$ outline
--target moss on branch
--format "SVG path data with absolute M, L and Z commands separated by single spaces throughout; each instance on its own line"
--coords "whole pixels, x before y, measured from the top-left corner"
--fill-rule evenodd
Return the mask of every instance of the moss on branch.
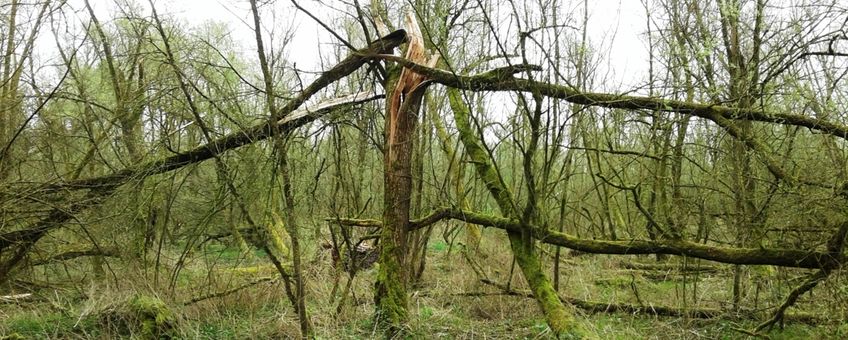
M 638 240 L 620 240 L 616 241 L 583 239 L 569 234 L 545 229 L 532 225 L 523 225 L 519 220 L 489 215 L 478 212 L 453 208 L 439 208 L 424 217 L 410 221 L 410 228 L 421 228 L 445 219 L 453 219 L 488 227 L 492 227 L 509 231 L 530 230 L 532 237 L 542 242 L 588 253 L 618 255 L 663 254 L 685 256 L 729 264 L 752 265 L 771 265 L 785 267 L 817 269 L 825 267 L 838 265 L 846 261 L 846 254 L 840 253 L 792 249 L 760 248 L 738 248 L 711 246 L 684 240 L 664 240 L 660 241 Z
M 688 114 L 713 121 L 718 117 L 733 120 L 743 120 L 765 122 L 803 127 L 842 138 L 848 140 L 848 126 L 822 120 L 798 114 L 769 112 L 750 108 L 739 108 L 715 104 L 699 103 L 650 97 L 603 93 L 582 92 L 567 86 L 514 77 L 492 76 L 491 71 L 472 76 L 455 74 L 447 71 L 421 65 L 399 57 L 387 55 L 371 55 L 370 58 L 389 60 L 424 75 L 434 82 L 453 88 L 476 91 L 510 91 L 533 92 L 548 97 L 560 99 L 576 104 L 611 108 L 673 112 Z

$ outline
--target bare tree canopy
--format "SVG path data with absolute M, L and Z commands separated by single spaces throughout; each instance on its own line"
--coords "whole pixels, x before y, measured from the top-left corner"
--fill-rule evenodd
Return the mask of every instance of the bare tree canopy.
M 493 338 L 769 337 L 783 332 L 790 337 L 848 337 L 848 286 L 844 271 L 848 225 L 848 8 L 841 1 L 679 0 L 628 2 L 575 0 L 299 1 L 174 2 L 119 0 L 2 0 L 0 4 L 0 300 L 0 338 L 361 338 Z

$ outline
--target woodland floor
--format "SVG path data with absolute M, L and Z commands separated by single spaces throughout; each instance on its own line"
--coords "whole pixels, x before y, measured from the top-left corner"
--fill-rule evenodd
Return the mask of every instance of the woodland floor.
M 36 267 L 29 284 L 42 286 L 33 300 L 0 304 L 0 334 L 10 338 L 136 338 L 139 334 L 115 326 L 107 316 L 121 309 L 121 305 L 137 294 L 160 296 L 171 312 L 175 327 L 168 333 L 177 338 L 202 339 L 288 338 L 298 336 L 297 319 L 278 281 L 264 282 L 225 296 L 213 298 L 183 306 L 184 302 L 196 297 L 233 288 L 263 277 L 275 277 L 275 271 L 259 253 L 243 254 L 238 249 L 212 242 L 177 274 L 175 294 L 169 294 L 169 271 L 160 271 L 158 289 L 152 272 L 126 270 L 127 263 L 110 259 L 111 273 L 96 281 L 75 268 L 88 268 L 86 259 L 74 259 L 66 265 L 53 264 Z M 502 290 L 481 283 L 456 245 L 452 247 L 435 232 L 428 249 L 428 264 L 421 283 L 411 291 L 410 306 L 411 317 L 410 338 L 513 339 L 547 339 L 550 333 L 535 302 L 529 298 L 502 294 Z M 563 256 L 560 294 L 598 302 L 649 304 L 682 307 L 684 284 L 691 307 L 693 290 L 697 289 L 697 306 L 715 308 L 728 307 L 731 267 L 723 265 L 717 273 L 687 274 L 685 285 L 682 275 L 621 269 L 621 261 L 655 263 L 651 257 Z M 309 248 L 307 265 L 308 307 L 318 339 L 361 339 L 378 337 L 371 320 L 373 308 L 371 291 L 374 267 L 359 273 L 354 281 L 353 296 L 339 314 L 335 312 L 338 298 L 330 300 L 334 274 L 327 251 Z M 746 337 L 737 329 L 752 329 L 762 320 L 745 320 L 728 316 L 710 320 L 615 313 L 587 314 L 575 308 L 578 321 L 598 339 L 737 339 Z M 784 330 L 776 329 L 767 334 L 773 339 L 831 339 L 848 338 L 847 312 L 848 284 L 844 271 L 838 271 L 827 281 L 802 298 L 790 311 L 816 315 L 819 319 L 817 326 L 788 321 Z M 803 271 L 751 267 L 745 276 L 751 283 L 761 276 L 786 277 L 782 282 L 761 282 L 758 294 L 754 284 L 748 284 L 745 307 L 763 309 L 779 305 L 793 285 L 791 278 L 801 275 Z M 490 280 L 506 284 L 512 259 L 499 231 L 486 230 L 482 262 Z M 516 271 L 512 283 L 513 290 L 526 291 L 523 280 Z M 163 253 L 162 263 L 174 264 L 178 255 Z

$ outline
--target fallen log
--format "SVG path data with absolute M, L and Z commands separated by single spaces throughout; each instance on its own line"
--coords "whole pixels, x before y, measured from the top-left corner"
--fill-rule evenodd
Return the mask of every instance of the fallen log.
M 649 264 L 634 262 L 620 262 L 619 266 L 625 269 L 648 271 L 680 272 L 693 273 L 712 273 L 720 271 L 720 269 L 714 266 L 707 266 L 703 265 L 693 266 L 687 266 L 685 267 L 681 264 Z
M 250 287 L 260 284 L 264 282 L 271 282 L 279 278 L 275 276 L 273 277 L 265 277 L 246 283 L 246 284 L 223 291 L 209 294 L 193 298 L 183 303 L 184 307 L 190 305 L 203 301 L 215 298 L 226 296 L 237 292 Z
M 89 249 L 85 250 L 69 251 L 57 254 L 44 259 L 37 260 L 29 263 L 32 266 L 37 266 L 44 265 L 55 262 L 69 260 L 81 257 L 93 256 L 114 257 L 120 257 L 120 253 L 114 249 Z
M 596 302 L 558 295 L 561 300 L 589 313 L 622 313 L 674 317 L 685 317 L 701 319 L 727 318 L 732 319 L 756 320 L 762 314 L 752 310 L 743 310 L 735 311 L 710 308 L 679 308 L 667 306 L 655 305 L 640 306 L 628 304 Z M 812 325 L 819 325 L 826 321 L 822 318 L 808 313 L 786 314 L 784 320 L 791 320 L 800 323 Z M 498 288 L 507 295 L 534 298 L 530 292 L 518 291 L 506 286 L 487 279 L 480 279 L 482 283 Z M 483 293 L 468 296 L 485 296 Z

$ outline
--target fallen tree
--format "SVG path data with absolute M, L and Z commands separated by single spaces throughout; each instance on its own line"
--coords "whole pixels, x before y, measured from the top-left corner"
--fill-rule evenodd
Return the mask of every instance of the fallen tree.
M 397 30 L 349 56 L 330 69 L 326 71 L 294 98 L 276 112 L 274 116 L 283 118 L 277 121 L 266 121 L 243 130 L 232 133 L 186 152 L 129 167 L 104 176 L 68 181 L 59 181 L 3 195 L 12 198 L 42 196 L 58 193 L 61 197 L 47 201 L 72 202 L 63 204 L 58 204 L 44 217 L 21 229 L 0 234 L 0 283 L 8 279 L 8 275 L 23 259 L 33 245 L 47 233 L 61 227 L 66 222 L 85 209 L 97 206 L 120 186 L 134 180 L 139 180 L 150 176 L 167 172 L 210 159 L 225 152 L 269 138 L 275 133 L 288 133 L 340 107 L 357 104 L 381 98 L 382 95 L 358 94 L 338 99 L 314 109 L 295 111 L 314 95 L 329 85 L 351 74 L 369 61 L 364 55 L 388 53 L 406 41 L 406 31 Z M 69 191 L 89 189 L 84 199 L 76 198 Z M 12 255 L 6 256 L 8 249 Z
M 536 96 L 552 97 L 583 105 L 636 110 L 651 110 L 692 114 L 721 124 L 722 120 L 741 120 L 769 122 L 803 127 L 848 139 L 848 127 L 797 115 L 778 114 L 718 105 L 693 103 L 655 98 L 579 92 L 569 87 L 513 77 L 514 73 L 529 71 L 536 68 L 522 65 L 499 69 L 474 76 L 462 76 L 420 65 L 402 58 L 384 54 L 406 40 L 405 32 L 398 31 L 355 53 L 322 75 L 299 95 L 272 116 L 284 116 L 281 120 L 266 122 L 210 142 L 192 150 L 94 178 L 58 182 L 35 187 L 30 194 L 67 196 L 63 203 L 41 220 L 33 222 L 27 227 L 0 235 L 0 283 L 35 243 L 48 232 L 59 228 L 76 214 L 100 203 L 120 186 L 132 181 L 174 170 L 212 158 L 227 151 L 265 139 L 276 133 L 287 133 L 312 121 L 339 106 L 375 99 L 379 96 L 349 100 L 323 110 L 294 111 L 320 90 L 356 70 L 369 61 L 380 59 L 393 61 L 425 76 L 433 81 L 453 88 L 477 91 L 518 91 L 531 92 Z M 788 249 L 732 248 L 709 246 L 678 239 L 617 241 L 589 240 L 535 226 L 512 205 L 514 201 L 481 170 L 481 175 L 507 218 L 491 216 L 471 211 L 444 208 L 418 221 L 410 221 L 409 228 L 416 229 L 446 218 L 502 229 L 508 232 L 520 265 L 529 281 L 536 280 L 538 284 L 530 283 L 547 314 L 562 314 L 549 317 L 553 329 L 569 330 L 572 320 L 548 289 L 547 278 L 539 274 L 538 258 L 528 236 L 540 241 L 589 253 L 630 255 L 635 254 L 675 254 L 733 264 L 768 265 L 802 268 L 833 268 L 843 264 L 845 257 L 841 252 L 825 252 Z M 90 190 L 83 201 L 76 201 L 68 193 L 77 190 Z M 13 246 L 17 247 L 8 255 L 4 251 Z M 477 137 L 466 131 L 466 137 Z
M 529 230 L 532 237 L 544 243 L 563 247 L 587 253 L 620 255 L 664 254 L 685 256 L 729 264 L 754 265 L 769 265 L 785 267 L 817 269 L 841 265 L 846 259 L 846 255 L 840 252 L 766 248 L 737 248 L 712 246 L 680 239 L 668 239 L 655 241 L 643 240 L 590 240 L 528 224 L 523 224 L 518 220 L 488 215 L 483 213 L 452 208 L 439 208 L 422 218 L 410 221 L 410 227 L 414 229 L 421 228 L 445 219 L 453 219 L 488 227 L 492 227 L 509 231 Z M 347 219 L 333 218 L 329 220 L 350 225 L 380 226 L 379 220 Z
M 663 271 L 686 272 L 690 273 L 694 272 L 699 273 L 711 273 L 720 271 L 720 268 L 713 266 L 698 265 L 694 266 L 683 266 L 679 264 L 650 264 L 634 262 L 622 262 L 618 265 L 626 269 L 646 271 Z
M 81 257 L 97 256 L 108 257 L 113 257 L 118 258 L 122 256 L 117 249 L 108 249 L 92 248 L 92 249 L 68 251 L 50 256 L 50 257 L 31 262 L 30 266 L 37 266 L 74 259 Z
M 721 317 L 727 317 L 733 319 L 742 319 L 755 320 L 761 318 L 762 314 L 752 310 L 741 310 L 735 311 L 712 308 L 683 308 L 655 305 L 639 305 L 616 303 L 608 303 L 591 301 L 560 295 L 561 300 L 589 313 L 624 313 L 640 315 L 648 315 L 674 317 L 686 317 L 702 319 L 711 319 Z M 814 315 L 802 313 L 784 315 L 786 320 L 813 325 L 821 324 L 825 321 Z M 518 291 L 499 283 L 486 279 L 481 279 L 482 283 L 498 288 L 506 295 L 534 298 L 530 292 Z

